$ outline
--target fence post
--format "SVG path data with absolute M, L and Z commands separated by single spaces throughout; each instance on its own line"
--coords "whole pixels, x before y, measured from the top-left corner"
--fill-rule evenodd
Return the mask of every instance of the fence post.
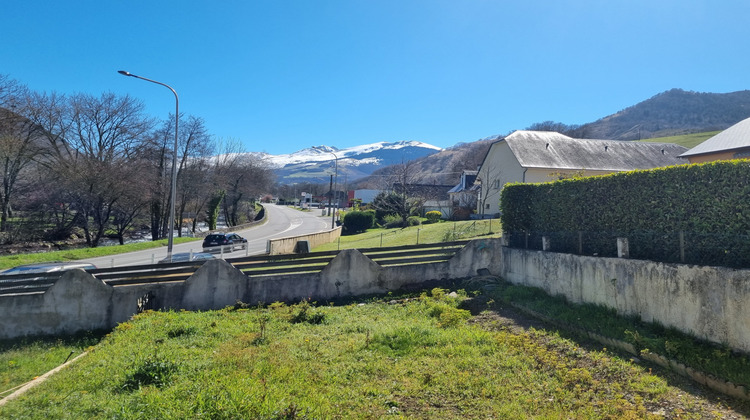
M 680 231 L 679 233 L 680 253 L 680 261 L 685 264 L 685 238 L 684 231 Z
M 545 251 L 549 251 L 551 247 L 551 241 L 549 236 L 543 236 L 542 239 L 542 250 Z
M 629 258 L 629 245 L 628 238 L 622 237 L 618 237 L 617 240 L 617 248 L 618 258 Z
M 381 231 L 380 240 L 380 247 L 384 246 L 383 245 L 383 234 Z
M 418 227 L 417 232 L 416 241 L 416 245 L 419 245 L 419 240 L 420 230 Z
M 525 249 L 527 249 L 529 248 L 528 244 L 530 235 L 528 231 L 524 231 L 525 247 Z
M 583 233 L 582 231 L 578 231 L 578 254 L 581 255 L 583 254 L 583 244 L 582 246 Z

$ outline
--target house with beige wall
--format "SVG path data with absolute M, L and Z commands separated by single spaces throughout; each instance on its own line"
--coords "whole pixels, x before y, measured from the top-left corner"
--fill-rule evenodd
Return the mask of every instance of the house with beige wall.
M 519 130 L 492 144 L 478 171 L 478 179 L 481 184 L 476 213 L 484 217 L 493 217 L 499 215 L 500 190 L 508 183 L 540 183 L 578 176 L 594 176 L 623 171 L 670 166 L 688 162 L 679 156 L 688 150 L 685 147 L 669 143 L 655 143 L 630 141 L 575 139 L 556 132 L 531 131 Z
M 750 117 L 732 126 L 699 144 L 681 155 L 684 158 L 688 159 L 690 163 L 699 163 L 720 160 L 727 160 L 745 158 L 750 158 Z

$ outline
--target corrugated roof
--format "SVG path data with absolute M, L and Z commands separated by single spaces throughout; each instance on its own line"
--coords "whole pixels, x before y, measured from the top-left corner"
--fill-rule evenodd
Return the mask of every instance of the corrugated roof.
M 683 157 L 717 152 L 750 147 L 750 118 L 739 122 L 682 154 Z
M 506 137 L 505 140 L 521 165 L 527 168 L 555 168 L 553 169 L 620 171 L 639 169 L 646 169 L 688 163 L 679 156 L 687 150 L 685 147 L 669 143 L 656 143 L 629 141 L 575 139 L 555 132 L 525 131 L 519 130 Z

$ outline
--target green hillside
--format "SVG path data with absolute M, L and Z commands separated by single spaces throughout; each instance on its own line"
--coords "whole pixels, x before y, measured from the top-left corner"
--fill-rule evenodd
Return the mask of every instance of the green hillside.
M 640 141 L 647 142 L 672 143 L 680 145 L 690 149 L 696 146 L 711 137 L 712 137 L 721 131 L 713 131 L 709 132 L 696 133 L 674 136 L 664 137 L 645 139 Z

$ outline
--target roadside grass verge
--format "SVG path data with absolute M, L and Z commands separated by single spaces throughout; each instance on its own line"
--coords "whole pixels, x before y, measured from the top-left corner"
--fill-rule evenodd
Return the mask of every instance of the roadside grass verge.
M 4 269 L 14 267 L 20 265 L 60 261 L 84 260 L 90 258 L 112 255 L 149 249 L 163 247 L 167 245 L 167 239 L 162 240 L 143 242 L 121 245 L 97 247 L 95 248 L 83 248 L 26 254 L 9 255 L 0 257 L 0 269 Z M 198 241 L 202 238 L 174 237 L 174 244 Z
M 650 373 L 648 369 L 603 352 L 588 350 L 558 334 L 533 329 L 519 334 L 481 322 L 466 323 L 472 315 L 460 307 L 467 294 L 435 289 L 417 296 L 387 296 L 339 306 L 318 306 L 306 301 L 293 305 L 275 303 L 266 307 L 249 308 L 241 304 L 214 312 L 146 312 L 119 326 L 90 351 L 89 355 L 0 409 L 0 418 L 250 418 L 273 419 L 335 418 L 562 418 L 646 418 L 664 407 L 679 411 L 683 418 L 696 418 L 719 406 L 706 407 L 706 401 L 669 385 L 667 380 Z
M 556 321 L 566 327 L 571 327 L 596 333 L 603 336 L 627 342 L 633 345 L 637 351 L 649 351 L 680 362 L 697 370 L 745 387 L 750 390 L 750 355 L 735 352 L 727 347 L 700 340 L 672 328 L 668 328 L 658 324 L 642 322 L 636 317 L 619 317 L 613 309 L 591 304 L 576 304 L 568 302 L 562 297 L 551 297 L 540 289 L 503 282 L 486 294 L 491 298 L 525 307 Z
M 472 221 L 460 221 L 454 222 L 450 221 L 399 228 L 386 229 L 378 228 L 369 229 L 364 233 L 340 236 L 340 240 L 315 247 L 313 251 L 327 251 L 341 249 L 386 247 L 408 245 L 422 244 L 428 244 L 484 237 L 501 237 L 501 225 L 499 219 L 487 219 Z

